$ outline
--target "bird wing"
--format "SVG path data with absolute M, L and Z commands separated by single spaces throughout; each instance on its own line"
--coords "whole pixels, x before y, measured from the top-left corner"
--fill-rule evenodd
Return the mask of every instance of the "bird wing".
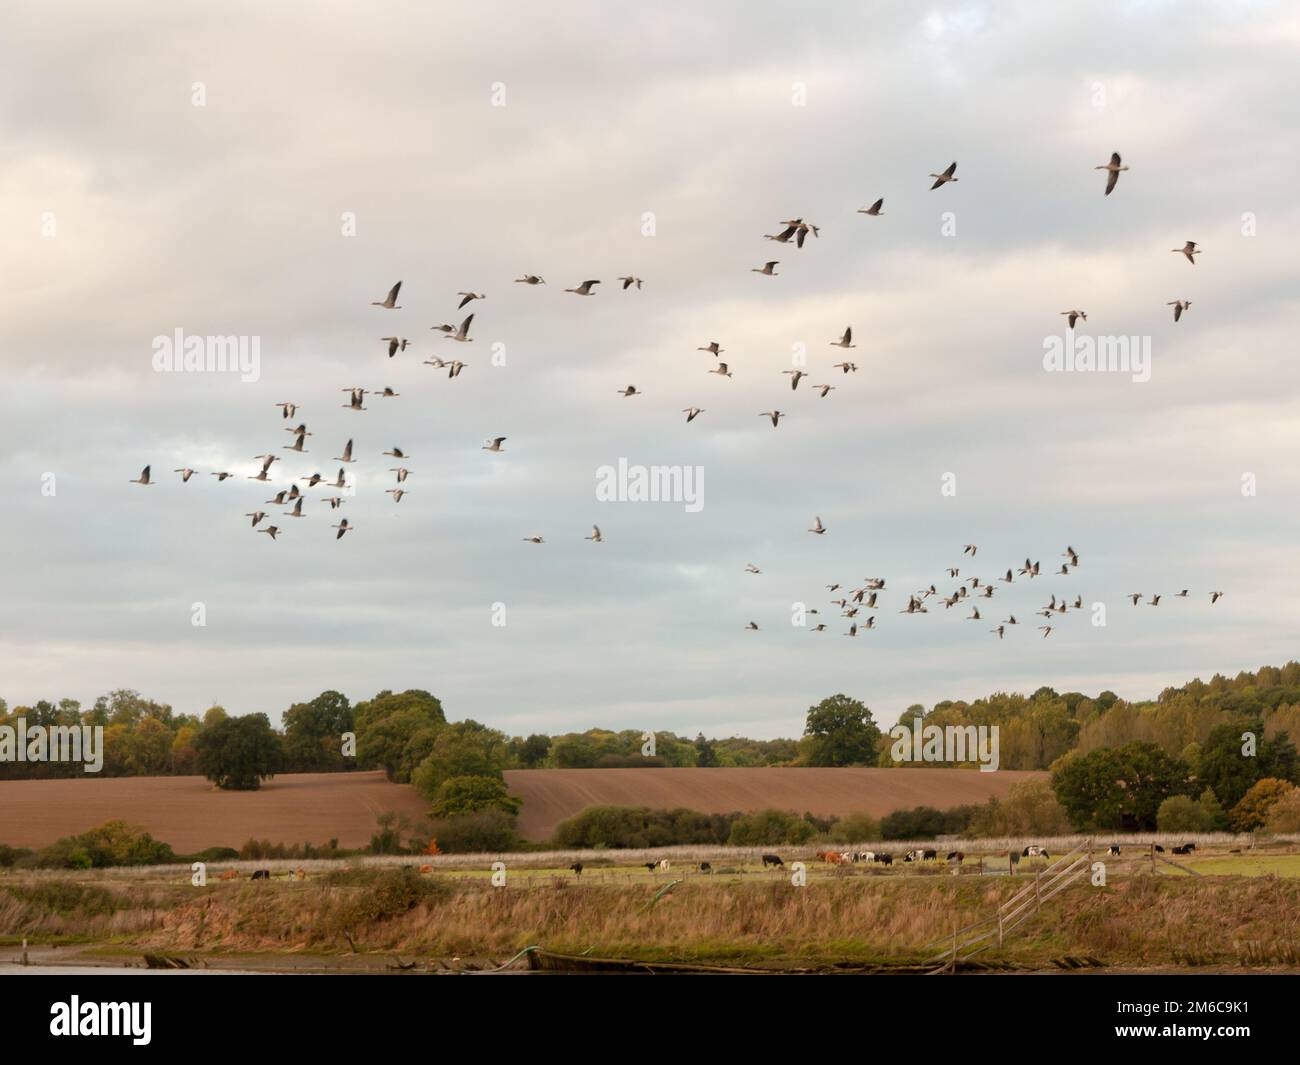
M 1109 195 L 1116 186 L 1119 175 L 1119 170 L 1110 170 L 1105 190 L 1105 195 Z M 1115 156 L 1112 160 L 1113 162 L 1119 157 Z
M 402 284 L 400 280 L 393 286 L 388 295 L 386 302 L 395 302 Z

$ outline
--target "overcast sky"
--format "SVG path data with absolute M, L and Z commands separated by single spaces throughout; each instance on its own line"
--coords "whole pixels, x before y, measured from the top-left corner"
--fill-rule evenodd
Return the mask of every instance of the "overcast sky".
M 1 694 L 11 705 L 131 687 L 180 709 L 270 713 L 332 687 L 360 700 L 381 689 L 428 688 L 448 710 L 519 734 L 603 726 L 762 736 L 798 735 L 808 705 L 842 690 L 890 723 L 908 704 L 1042 686 L 1150 697 L 1167 685 L 1294 658 L 1300 613 L 1290 589 L 1297 539 L 1297 118 L 1300 18 L 1287 4 L 587 4 L 8 4 L 0 18 L 0 203 L 6 239 L 0 342 L 8 401 L 0 426 L 4 608 L 0 613 Z M 1042 352 L 1071 307 L 1088 311 L 1079 335 L 1149 337 L 1152 375 L 1045 372 Z M 259 338 L 261 375 L 154 372 L 154 340 L 176 331 Z M 597 468 L 618 464 L 703 466 L 703 504 L 597 501 Z M 272 449 L 277 489 L 316 470 L 333 477 L 345 440 L 355 438 L 357 495 L 332 512 L 316 487 L 296 521 L 247 478 Z M 956 587 L 946 567 L 989 580 L 1031 556 L 1043 575 L 1000 585 L 993 600 L 904 617 L 908 592 Z M 873 630 L 850 640 L 824 585 L 887 578 Z M 1053 594 L 1107 605 L 1105 627 L 1072 610 L 1044 640 L 1034 613 Z M 823 227 L 802 249 L 762 240 L 794 216 Z M 392 446 L 408 452 L 409 496 L 392 502 Z M 1108 198 L 1098 166 L 1115 150 L 1131 168 Z M 471 344 L 429 330 L 474 310 Z M 349 385 L 402 393 L 342 410 Z M 823 634 L 790 624 L 795 602 L 820 609 Z M 784 374 L 802 343 L 810 376 L 793 394 Z M 734 378 L 710 375 L 709 340 L 721 342 Z M 255 535 L 245 514 L 261 508 L 284 533 Z M 422 363 L 432 355 L 468 363 L 456 380 Z M 282 450 L 298 421 L 308 424 L 307 455 Z M 932 192 L 928 175 L 956 160 L 958 181 Z M 1052 576 L 1068 543 L 1082 555 L 1069 577 Z M 1204 247 L 1195 266 L 1169 251 L 1190 238 Z M 400 311 L 370 307 L 401 278 Z M 392 333 L 413 341 L 392 360 L 379 338 Z M 589 299 L 563 292 L 590 277 L 605 281 Z M 1164 594 L 1159 607 L 1131 607 L 1125 594 Z M 989 631 L 1011 612 L 1022 622 L 1000 640 Z M 343 515 L 356 529 L 338 542 L 330 525 Z M 646 283 L 624 293 L 613 279 L 630 272 Z M 788 414 L 776 430 L 757 413 L 776 407 Z M 487 295 L 458 314 L 459 289 Z M 157 487 L 128 484 L 150 462 Z M 301 404 L 292 424 L 280 420 L 279 401 Z M 829 346 L 851 323 L 855 350 Z M 1193 301 L 1177 325 L 1167 301 Z M 883 217 L 855 213 L 883 195 Z M 750 272 L 771 257 L 778 277 Z

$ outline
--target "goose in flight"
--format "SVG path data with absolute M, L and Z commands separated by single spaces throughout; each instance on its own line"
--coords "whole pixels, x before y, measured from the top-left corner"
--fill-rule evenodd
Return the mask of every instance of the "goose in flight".
M 304 445 L 307 433 L 299 433 L 295 438 L 294 443 L 290 445 L 283 445 L 284 449 L 294 450 L 301 453 L 307 453 Z
M 621 288 L 625 291 L 634 284 L 640 290 L 644 280 L 630 275 L 617 278 L 623 283 Z
M 459 342 L 472 342 L 472 339 L 468 337 L 468 331 L 474 317 L 473 312 L 463 320 L 455 333 L 448 334 L 448 338 L 452 339 Z
M 466 364 L 458 360 L 453 360 L 448 366 L 448 375 L 449 379 L 459 376 L 460 372 L 465 368 Z
M 1120 171 L 1127 171 L 1129 167 L 1121 164 L 1121 155 L 1117 152 L 1113 152 L 1108 164 L 1095 167 L 1094 169 L 1109 171 L 1104 195 L 1108 196 L 1115 189 Z
M 600 543 L 604 542 L 603 534 L 601 532 L 598 525 L 593 525 L 591 534 L 584 538 L 595 543 Z
M 443 323 L 429 328 L 432 330 L 440 331 L 446 333 L 453 333 L 457 330 L 453 324 Z
M 366 410 L 363 404 L 364 400 L 364 395 L 367 394 L 367 390 L 358 388 L 340 390 L 350 393 L 350 404 L 341 405 L 346 409 L 361 411 Z
M 629 384 L 624 390 L 618 390 L 617 394 L 627 397 L 644 394 L 636 389 L 635 385 Z
M 823 623 L 819 623 L 810 629 L 811 632 L 821 632 L 826 630 L 826 625 Z
M 855 362 L 845 362 L 834 364 L 833 368 L 837 369 L 841 369 L 844 374 L 847 374 L 851 372 L 857 372 L 858 368 Z
M 852 342 L 852 326 L 846 328 L 842 336 L 837 340 L 829 343 L 831 346 L 835 346 L 847 349 L 857 347 Z
M 499 437 L 495 438 L 491 438 L 480 448 L 482 449 L 500 453 L 504 450 L 501 446 L 503 442 L 508 438 L 505 437 Z
M 872 216 L 881 216 L 883 213 L 882 209 L 883 205 L 883 198 L 879 198 L 868 208 L 858 209 L 857 213 L 861 213 Z
M 180 468 L 173 471 L 181 474 L 183 483 L 187 483 L 195 472 L 194 470 L 187 467 L 183 468 Z
M 273 540 L 279 535 L 280 529 L 276 526 L 272 525 L 265 528 L 256 530 L 258 532 L 268 534 Z
M 314 487 L 323 480 L 323 475 L 317 472 L 307 477 L 303 477 L 302 479 L 308 482 L 308 488 Z
M 1087 321 L 1087 314 L 1082 310 L 1070 310 L 1059 312 L 1062 315 L 1067 316 L 1068 320 L 1068 328 L 1073 329 L 1077 321 L 1081 319 Z
M 1014 625 L 1018 624 L 1017 620 L 1012 613 L 1002 624 L 1010 625 Z
M 269 505 L 282 505 L 286 502 L 287 490 L 280 490 L 272 499 L 264 501 L 264 504 Z
M 382 389 L 373 393 L 383 398 L 395 398 L 400 397 L 401 394 L 396 392 L 391 387 L 385 386 Z
M 844 635 L 851 637 L 856 637 L 858 630 L 858 626 L 856 622 L 852 622 L 849 631 Z
M 709 371 L 708 373 L 731 377 L 735 375 L 729 371 L 727 362 L 720 362 L 717 366 Z
M 386 456 L 393 457 L 399 459 L 406 459 L 411 457 L 400 448 L 396 446 L 389 450 L 382 453 Z
M 934 183 L 931 187 L 931 191 L 938 189 L 943 185 L 949 182 L 954 182 L 958 180 L 955 176 L 955 171 L 957 167 L 957 162 L 955 161 L 941 174 L 932 173 L 927 175 L 936 179 Z
M 1189 596 L 1189 589 L 1183 589 L 1175 594 L 1175 597 L 1186 598 Z
M 390 336 L 379 339 L 388 343 L 388 355 L 391 359 L 399 349 L 404 352 L 409 343 L 409 339 Z
M 372 301 L 371 306 L 379 306 L 388 309 L 402 309 L 395 303 L 402 284 L 400 279 L 391 289 L 384 301 Z
M 565 291 L 584 296 L 588 296 L 593 295 L 592 286 L 602 283 L 598 280 L 585 280 L 577 288 L 566 288 Z
M 523 283 L 534 286 L 540 284 L 545 284 L 544 279 L 538 275 L 526 274 L 522 278 L 515 279 L 515 283 Z
M 209 474 L 218 478 L 219 483 L 234 476 L 232 473 L 223 471 L 221 472 L 213 472 Z
M 751 621 L 745 625 L 746 630 L 755 631 L 759 631 L 759 626 L 755 622 Z
M 349 439 L 344 447 L 342 456 L 337 457 L 333 460 L 348 463 L 355 461 L 352 457 L 353 444 L 353 440 Z
M 474 300 L 480 300 L 486 298 L 485 294 L 480 294 L 473 292 L 459 292 L 456 294 L 463 297 L 458 306 L 457 310 L 461 309 L 470 302 Z
M 996 629 L 988 631 L 996 634 L 1000 640 L 1004 637 L 1005 625 L 1000 625 Z
M 540 544 L 544 543 L 544 538 L 539 535 L 534 535 L 528 537 L 522 538 L 523 542 L 527 542 L 535 544 Z
M 799 223 L 797 230 L 796 244 L 798 248 L 802 248 L 804 244 L 807 234 L 811 231 L 815 237 L 819 237 L 819 227 L 806 223 Z
M 389 472 L 393 472 L 397 475 L 396 480 L 398 484 L 404 483 L 409 476 L 410 472 L 406 467 L 399 467 L 397 468 L 389 468 Z
M 1225 594 L 1220 591 L 1212 591 L 1210 594 L 1210 602 L 1212 606 L 1215 602 Z
M 786 415 L 778 410 L 771 410 L 773 411 L 759 412 L 759 416 L 768 417 L 771 421 L 774 428 L 779 427 L 779 420 Z
M 289 402 L 285 402 L 274 405 L 282 409 L 282 417 L 286 419 L 293 417 L 296 412 L 298 405 Z
M 339 497 L 329 497 L 324 500 L 330 505 L 331 509 L 338 509 L 343 504 L 344 500 Z
M 351 528 L 347 518 L 344 518 L 337 524 L 330 527 L 337 529 L 336 540 L 341 539 Z
M 1053 630 L 1052 631 L 1052 626 L 1038 626 L 1039 630 L 1043 632 L 1043 639 L 1047 638 Z
M 700 414 L 704 412 L 703 409 L 694 406 L 683 409 L 683 413 L 687 414 L 686 422 L 688 423 L 692 421 Z
M 405 489 L 399 488 L 385 490 L 387 494 L 393 495 L 395 503 L 400 503 L 401 498 L 406 494 L 410 494 Z
M 334 487 L 342 489 L 347 487 L 345 478 L 344 469 L 340 467 L 335 481 L 327 483 L 327 487 Z
M 303 499 L 306 497 L 299 496 L 294 502 L 293 510 L 281 512 L 287 515 L 297 518 L 303 517 L 302 510 Z
M 1061 557 L 1069 557 L 1069 566 L 1078 568 L 1077 567 L 1079 563 L 1079 554 L 1070 546 L 1068 544 L 1066 550 Z
M 1174 307 L 1174 320 L 1176 324 L 1179 321 L 1183 312 L 1190 307 L 1192 301 L 1188 300 L 1179 299 L 1174 301 L 1170 301 L 1166 304 Z
M 248 512 L 243 515 L 251 518 L 251 526 L 256 527 L 258 523 L 266 517 L 265 512 L 259 510 L 252 512 Z
M 976 545 L 968 544 L 963 546 L 963 555 L 968 554 L 973 557 L 976 555 L 978 549 Z
M 424 364 L 440 369 L 445 368 L 450 364 L 440 358 L 435 356 L 425 360 Z
M 757 272 L 764 275 L 771 276 L 778 276 L 774 268 L 779 264 L 779 261 L 767 261 L 762 268 L 751 268 L 751 272 Z
M 1195 265 L 1195 255 L 1201 254 L 1201 250 L 1195 241 L 1185 241 L 1183 248 L 1171 249 L 1171 253 L 1180 253 L 1184 255 L 1191 264 Z
M 747 563 L 744 569 L 745 572 L 752 574 L 761 574 L 762 570 L 752 563 Z
M 799 222 L 792 222 L 790 223 L 783 223 L 786 227 L 785 229 L 776 234 L 764 234 L 764 239 L 770 240 L 783 243 L 787 243 L 797 233 Z
M 804 371 L 798 369 L 782 371 L 782 374 L 792 375 L 791 385 L 792 391 L 796 389 L 799 382 L 806 374 Z
M 147 486 L 157 483 L 150 480 L 150 465 L 143 468 L 139 478 L 131 479 L 129 483 L 135 483 Z
M 812 385 L 811 387 L 820 393 L 820 398 L 826 398 L 830 390 L 835 390 L 836 386 L 824 384 L 819 385 Z
M 820 535 L 825 533 L 827 531 L 822 522 L 819 516 L 815 516 L 815 525 L 806 531 Z
M 708 352 L 718 357 L 725 349 L 721 348 L 717 341 L 710 341 L 710 343 L 706 346 L 697 347 L 696 350 Z
M 256 475 L 250 475 L 247 479 L 258 481 L 266 482 L 270 480 L 269 473 L 270 462 L 264 464 Z
M 1161 594 L 1153 594 L 1147 605 L 1158 606 L 1161 598 Z

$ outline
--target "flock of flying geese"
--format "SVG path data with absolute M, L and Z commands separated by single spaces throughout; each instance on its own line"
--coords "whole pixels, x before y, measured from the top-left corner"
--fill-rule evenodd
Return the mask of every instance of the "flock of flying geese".
M 941 602 L 945 610 L 969 606 L 971 611 L 965 621 L 994 621 L 981 612 L 979 600 L 992 600 L 998 583 L 1013 584 L 1018 576 L 1032 580 L 1041 575 L 1041 562 L 1026 558 L 1023 565 L 1009 567 L 993 580 L 985 581 L 976 575 L 962 576 L 960 564 L 946 569 L 948 578 L 961 581 L 948 595 L 941 595 L 935 584 L 909 594 L 906 607 L 897 613 L 911 615 L 930 613 L 929 601 Z M 862 631 L 875 631 L 879 596 L 886 591 L 886 578 L 866 577 L 859 588 L 847 588 L 837 581 L 824 586 L 831 595 L 840 592 L 840 597 L 829 600 L 850 623 L 846 636 L 855 637 Z M 1034 613 L 1048 623 L 1036 627 L 1045 640 L 1055 630 L 1054 620 L 1071 612 L 1085 611 L 1083 597 L 1077 594 L 1071 599 L 1052 593 L 1049 601 Z M 1054 575 L 1072 577 L 1080 562 L 1080 554 L 1068 544 L 1059 557 L 1066 559 Z M 1022 624 L 1013 612 L 989 631 L 1000 640 L 1004 638 L 1008 627 Z M 973 560 L 979 551 L 976 544 L 964 544 L 961 557 Z M 827 530 L 818 516 L 808 533 L 825 536 Z M 819 621 L 809 627 L 814 634 L 827 631 L 827 623 Z M 1145 605 L 1159 607 L 1163 594 L 1152 594 Z M 750 575 L 761 575 L 763 571 L 751 562 L 743 570 Z M 1135 607 L 1142 601 L 1143 593 L 1131 593 L 1127 596 Z M 1223 597 L 1223 591 L 1209 592 L 1210 606 Z M 1181 589 L 1172 598 L 1189 598 L 1190 589 Z M 748 631 L 759 631 L 759 625 L 751 620 L 744 628 Z M 809 607 L 807 614 L 820 616 L 820 609 Z
M 337 492 L 324 498 L 332 510 L 338 510 L 346 501 L 346 465 L 353 462 L 353 442 L 350 438 L 335 461 L 342 463 L 333 481 L 318 472 L 300 478 L 309 488 L 322 487 Z M 822 228 L 800 217 L 784 220 L 776 233 L 764 234 L 765 240 L 802 249 L 809 235 L 818 239 Z M 836 600 L 846 618 L 855 619 L 860 610 L 873 610 L 878 592 L 884 590 L 884 581 L 873 578 L 852 593 L 852 606 L 847 599 Z M 289 508 L 280 513 L 292 518 L 303 518 L 303 494 L 294 480 L 287 489 L 279 490 L 261 505 Z M 399 462 L 387 471 L 395 475 L 395 486 L 386 490 L 398 504 L 408 492 L 405 486 L 412 472 L 404 464 L 409 455 L 396 445 L 382 454 Z M 366 412 L 365 397 L 397 398 L 401 395 L 388 386 L 376 391 L 351 385 L 340 390 L 350 397 L 342 407 L 353 412 Z M 476 314 L 472 311 L 457 324 L 444 322 L 430 327 L 445 339 L 461 344 L 473 342 L 470 332 Z M 948 609 L 967 598 L 992 598 L 993 586 L 972 577 L 943 601 Z M 720 357 L 726 350 L 714 339 L 696 350 L 712 354 L 718 361 L 708 373 L 732 379 L 734 372 Z M 1129 169 L 1115 152 L 1108 163 L 1094 168 L 1108 172 L 1104 195 L 1109 196 L 1116 188 L 1120 173 Z M 423 363 L 446 373 L 449 379 L 456 379 L 468 365 L 458 359 L 432 356 Z M 268 512 L 257 509 L 245 513 L 254 529 L 275 539 L 282 531 L 276 524 L 264 524 Z M 287 429 L 294 441 L 281 449 L 307 454 L 306 440 L 313 435 L 304 423 Z M 905 613 L 927 613 L 926 600 L 938 594 L 934 586 L 911 596 Z M 390 359 L 407 350 L 413 341 L 398 335 L 380 337 Z M 370 305 L 388 311 L 402 310 L 398 301 L 403 282 L 396 282 L 383 300 L 372 301 Z M 262 463 L 260 472 L 247 479 L 269 483 L 272 467 L 281 457 L 273 452 L 254 457 Z M 931 173 L 932 191 L 958 181 L 956 161 L 940 173 Z M 588 279 L 563 291 L 581 297 L 593 297 L 602 280 Z M 470 290 L 458 292 L 457 311 L 487 298 L 485 293 Z M 1170 249 L 1194 265 L 1201 250 L 1195 241 L 1187 241 L 1182 248 Z M 839 337 L 828 344 L 846 351 L 855 349 L 852 326 L 847 326 Z M 1069 602 L 1053 600 L 1039 613 L 1049 618 L 1071 609 Z M 643 278 L 629 274 L 616 279 L 622 291 L 642 288 Z M 770 260 L 750 271 L 769 277 L 780 276 L 777 269 L 782 260 Z M 777 429 L 787 413 L 775 407 L 758 413 Z M 780 371 L 789 377 L 791 391 L 796 391 L 808 372 L 796 368 Z M 872 217 L 883 217 L 884 197 L 856 212 Z M 513 282 L 533 287 L 547 284 L 541 275 L 526 273 Z M 859 371 L 857 363 L 846 358 L 830 367 L 846 375 Z M 157 484 L 148 465 L 130 483 L 149 486 Z M 294 418 L 299 405 L 290 401 L 276 404 L 285 420 Z M 1178 298 L 1168 304 L 1174 307 L 1174 319 L 1177 323 L 1192 301 Z M 345 517 L 331 526 L 338 540 L 354 528 Z M 1059 312 L 1067 317 L 1071 329 L 1088 315 L 1080 309 Z M 489 439 L 481 449 L 500 454 L 506 436 Z M 837 385 L 809 383 L 809 387 L 824 400 Z M 688 424 L 706 411 L 694 405 L 683 409 Z M 624 398 L 644 395 L 633 383 L 616 392 Z M 197 471 L 186 466 L 174 470 L 186 484 Z M 1019 624 L 1013 615 L 992 631 L 1001 639 L 1007 625 Z M 595 543 L 605 542 L 599 526 L 593 526 L 591 535 L 584 538 Z M 1027 561 L 1020 574 L 1037 577 L 1038 564 Z M 1060 571 L 1064 575 L 1079 561 L 1071 549 L 1066 553 L 1070 560 Z M 228 471 L 211 471 L 220 483 L 236 476 Z M 809 532 L 823 536 L 826 531 L 819 517 Z M 543 536 L 533 535 L 522 538 L 527 543 L 544 544 Z M 874 629 L 874 615 L 863 620 L 861 628 Z M 854 620 L 847 635 L 856 636 L 860 625 Z M 1010 568 L 1000 580 L 1010 583 L 1013 578 Z M 977 606 L 969 620 L 982 620 Z M 1160 595 L 1154 595 L 1149 605 L 1159 605 Z M 1051 633 L 1051 625 L 1043 625 L 1044 638 Z M 812 631 L 823 632 L 826 625 L 818 623 Z M 745 569 L 752 573 L 762 572 L 751 564 Z M 1076 597 L 1073 608 L 1080 609 L 1081 600 Z M 968 545 L 967 553 L 974 556 L 974 545 Z M 950 576 L 957 577 L 958 569 L 950 568 Z M 747 628 L 757 630 L 758 626 L 751 621 Z M 1223 594 L 1214 592 L 1211 603 Z M 1177 594 L 1186 598 L 1186 589 Z

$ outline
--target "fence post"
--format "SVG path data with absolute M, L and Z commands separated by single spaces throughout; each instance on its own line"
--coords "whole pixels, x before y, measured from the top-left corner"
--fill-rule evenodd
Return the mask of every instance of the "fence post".
M 999 948 L 1001 949 L 1003 945 L 1003 915 L 1001 909 L 999 909 L 998 916 L 998 940 Z

